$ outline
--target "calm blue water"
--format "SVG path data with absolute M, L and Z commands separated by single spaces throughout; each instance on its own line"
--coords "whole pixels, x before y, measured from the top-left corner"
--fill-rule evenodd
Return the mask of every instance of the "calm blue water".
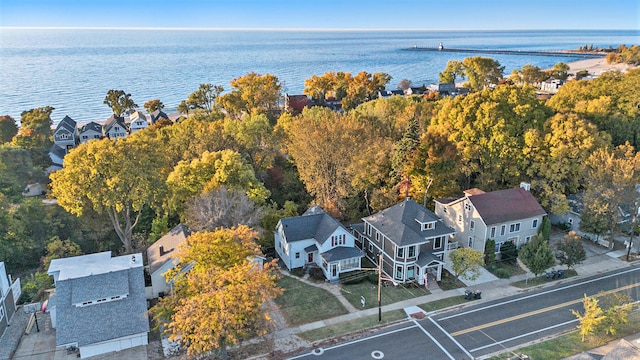
M 220 84 L 229 89 L 229 81 L 252 71 L 275 74 L 283 84 L 284 92 L 297 95 L 302 92 L 305 79 L 329 71 L 361 72 L 386 72 L 393 77 L 390 88 L 395 88 L 399 81 L 406 78 L 417 85 L 437 82 L 437 74 L 444 69 L 448 60 L 461 59 L 470 55 L 460 54 L 402 51 L 412 46 L 435 47 L 441 42 L 451 48 L 542 50 L 576 49 L 581 45 L 590 44 L 601 47 L 640 43 L 640 31 L 340 31 L 251 31 L 175 30 L 68 30 L 0 29 L 0 114 L 8 114 L 18 120 L 22 111 L 46 105 L 56 108 L 52 117 L 55 123 L 67 115 L 78 121 L 105 120 L 112 112 L 102 101 L 109 89 L 121 89 L 131 93 L 138 106 L 151 99 L 161 99 L 170 112 L 201 83 Z M 528 63 L 548 69 L 559 61 L 569 62 L 569 58 L 526 56 L 489 55 L 506 67 L 505 74 Z

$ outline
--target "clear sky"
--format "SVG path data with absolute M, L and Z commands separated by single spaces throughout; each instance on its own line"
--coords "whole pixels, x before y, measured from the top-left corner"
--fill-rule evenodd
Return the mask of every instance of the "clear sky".
M 0 27 L 107 27 L 212 28 L 337 29 L 531 29 L 640 29 L 640 0 L 418 0 L 185 0 L 0 0 Z

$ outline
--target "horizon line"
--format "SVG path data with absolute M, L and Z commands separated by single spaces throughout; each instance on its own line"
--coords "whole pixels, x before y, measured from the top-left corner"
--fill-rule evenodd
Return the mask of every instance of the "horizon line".
M 417 31 L 596 31 L 635 31 L 640 32 L 638 29 L 615 29 L 581 28 L 563 29 L 541 28 L 513 29 L 466 28 L 446 29 L 408 28 L 269 28 L 231 27 L 131 27 L 125 26 L 121 27 L 83 26 L 74 27 L 66 26 L 0 26 L 0 29 L 14 30 L 120 30 L 147 31 L 149 30 L 162 31 L 170 30 L 175 31 L 320 31 Z

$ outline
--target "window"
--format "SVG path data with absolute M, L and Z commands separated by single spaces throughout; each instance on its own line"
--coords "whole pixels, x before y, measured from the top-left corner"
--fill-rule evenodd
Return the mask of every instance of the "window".
M 415 257 L 415 246 L 411 246 L 409 247 L 408 248 L 408 257 Z
M 509 232 L 511 233 L 520 231 L 520 223 L 516 223 L 514 224 L 510 224 Z
M 381 237 L 379 232 L 376 232 L 376 241 L 379 242 L 380 242 L 380 237 Z
M 466 211 L 471 211 L 471 204 L 469 203 L 465 203 L 465 205 L 464 206 Z
M 4 306 L 0 306 L 0 319 L 1 321 L 4 317 Z
M 473 237 L 469 237 L 468 240 L 468 246 L 469 248 L 473 248 Z
M 88 140 L 88 136 L 84 135 L 82 137 L 83 140 Z
M 501 228 L 501 234 L 499 235 L 503 236 L 505 235 L 506 227 L 506 225 L 502 225 Z
M 400 258 L 404 258 L 404 248 L 400 247 L 398 247 L 397 250 L 397 257 Z
M 534 229 L 538 227 L 538 219 L 534 219 L 532 222 L 532 228 Z
M 423 231 L 428 230 L 432 230 L 434 227 L 434 223 L 432 222 L 428 223 L 421 223 L 421 230 Z
M 438 249 L 442 247 L 442 237 L 438 237 L 434 238 L 434 243 L 433 247 L 434 249 Z
M 443 208 L 443 212 L 446 213 L 448 212 L 446 211 L 448 211 L 446 206 L 444 207 Z
M 371 242 L 369 240 L 368 244 L 368 248 L 369 252 L 373 252 L 373 247 Z
M 295 258 L 298 259 L 300 258 L 300 253 L 298 252 L 295 253 Z
M 503 243 L 504 242 L 496 242 L 495 248 L 495 252 L 496 254 L 500 252 L 500 249 Z
M 476 221 L 472 220 L 470 222 L 470 231 L 473 232 L 475 231 L 475 222 Z
M 403 267 L 401 266 L 396 266 L 396 279 L 403 279 Z
M 462 223 L 463 219 L 461 214 L 458 215 L 458 221 L 457 219 L 458 223 Z
M 372 232 L 372 228 L 370 224 L 369 223 L 365 223 L 365 230 L 367 235 L 370 236 L 371 236 Z
M 490 238 L 493 238 L 491 239 L 495 238 L 496 232 L 496 228 L 495 226 L 491 228 L 491 233 Z
M 415 272 L 413 264 L 412 266 L 407 266 L 407 278 L 411 279 L 415 278 Z
M 532 236 L 528 236 L 524 238 L 526 239 L 525 240 L 524 244 L 528 243 L 530 241 L 531 237 Z

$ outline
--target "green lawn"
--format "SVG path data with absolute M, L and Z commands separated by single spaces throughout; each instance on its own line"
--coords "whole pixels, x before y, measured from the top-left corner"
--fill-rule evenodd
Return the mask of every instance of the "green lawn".
M 341 292 L 352 305 L 358 309 L 365 309 L 377 307 L 377 284 L 374 284 L 365 279 L 358 283 L 342 284 Z M 386 305 L 400 301 L 430 294 L 430 292 L 423 287 L 407 286 L 399 285 L 397 286 L 383 286 L 381 289 L 381 301 L 382 305 Z M 365 296 L 365 307 L 362 307 L 361 300 L 361 296 Z
M 407 318 L 406 313 L 402 310 L 396 310 L 382 313 L 382 321 L 378 322 L 378 315 L 373 315 L 336 324 L 309 331 L 303 332 L 297 335 L 308 341 L 316 341 L 351 333 L 370 328 Z
M 278 285 L 284 289 L 284 293 L 275 300 L 286 319 L 289 325 L 298 325 L 326 319 L 347 313 L 347 311 L 341 303 L 331 294 L 325 290 L 306 284 L 294 278 L 284 276 L 277 281 Z
M 629 315 L 629 322 L 621 328 L 615 336 L 600 333 L 588 336 L 583 343 L 578 331 L 573 331 L 552 339 L 532 345 L 513 350 L 515 353 L 528 355 L 532 359 L 558 360 L 585 351 L 604 345 L 610 342 L 624 337 L 636 333 L 640 327 L 640 315 L 637 311 Z M 509 359 L 512 353 L 506 353 L 489 359 L 498 360 Z
M 439 285 L 440 289 L 444 290 L 444 291 L 456 289 L 465 287 L 465 284 L 463 283 L 450 273 L 448 271 L 444 270 L 442 273 L 441 282 L 440 280 Z
M 512 264 L 507 262 L 499 262 L 499 261 L 492 264 L 485 266 L 486 269 L 494 275 L 500 278 L 508 278 L 512 276 L 524 274 L 527 272 L 516 264 Z
M 572 269 L 565 272 L 564 277 L 560 279 L 551 280 L 547 280 L 545 274 L 539 274 L 537 278 L 532 277 L 528 279 L 523 280 L 511 283 L 511 285 L 520 288 L 525 288 L 532 287 L 547 283 L 552 283 L 564 279 L 572 277 L 577 276 L 577 272 Z
M 456 305 L 469 302 L 462 296 L 455 296 L 442 299 L 427 303 L 419 305 L 419 307 L 428 312 L 434 311 Z

